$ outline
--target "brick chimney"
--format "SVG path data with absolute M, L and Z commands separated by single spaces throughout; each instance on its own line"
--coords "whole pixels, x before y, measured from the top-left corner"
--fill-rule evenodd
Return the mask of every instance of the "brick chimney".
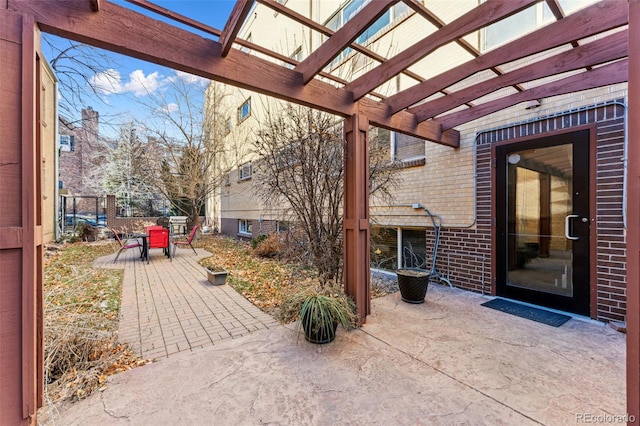
M 94 111 L 90 106 L 81 110 L 82 116 L 82 127 L 85 133 L 87 140 L 92 142 L 97 140 L 99 132 L 99 115 L 98 111 Z

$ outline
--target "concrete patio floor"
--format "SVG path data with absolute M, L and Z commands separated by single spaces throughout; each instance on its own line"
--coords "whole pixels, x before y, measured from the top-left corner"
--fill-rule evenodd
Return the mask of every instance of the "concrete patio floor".
M 614 419 L 625 414 L 625 336 L 602 324 L 572 319 L 558 329 L 480 306 L 487 298 L 477 294 L 431 284 L 425 304 L 413 305 L 402 302 L 398 293 L 374 300 L 370 317 L 361 329 L 348 332 L 341 329 L 334 343 L 317 347 L 297 338 L 292 328 L 267 321 L 260 328 L 195 346 L 160 358 L 158 362 L 110 377 L 106 389 L 66 408 L 49 419 L 47 424 L 72 425 L 218 424 L 222 425 L 287 424 L 332 425 L 336 424 L 427 425 L 476 424 L 503 425 L 564 425 Z M 228 286 L 206 286 L 202 269 L 195 262 L 196 256 L 183 251 L 173 262 L 152 258 L 151 265 L 129 264 L 139 278 L 147 268 L 193 268 L 191 273 L 181 272 L 193 289 L 205 288 L 226 306 L 246 306 L 247 301 Z M 170 291 L 153 292 L 153 287 L 170 280 L 167 273 L 148 274 L 155 304 L 161 305 L 177 296 Z M 205 308 L 210 301 L 202 299 L 196 305 Z M 147 334 L 140 332 L 144 346 Z M 151 327 L 151 323 L 139 322 L 144 327 Z

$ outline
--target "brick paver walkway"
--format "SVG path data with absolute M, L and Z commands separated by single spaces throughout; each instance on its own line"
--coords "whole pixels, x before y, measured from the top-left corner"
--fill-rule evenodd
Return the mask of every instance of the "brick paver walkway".
M 196 262 L 211 253 L 199 248 L 196 256 L 191 249 L 178 249 L 172 262 L 158 250 L 152 250 L 149 264 L 140 260 L 138 249 L 130 249 L 120 255 L 117 262 L 113 263 L 114 255 L 102 257 L 96 261 L 96 266 L 111 268 L 125 268 L 121 302 L 119 333 L 120 341 L 130 344 L 137 354 L 146 358 L 164 357 L 180 352 L 212 345 L 222 340 L 241 336 L 256 330 L 276 327 L 278 323 L 269 315 L 263 312 L 228 285 L 215 286 L 209 283 L 204 268 Z

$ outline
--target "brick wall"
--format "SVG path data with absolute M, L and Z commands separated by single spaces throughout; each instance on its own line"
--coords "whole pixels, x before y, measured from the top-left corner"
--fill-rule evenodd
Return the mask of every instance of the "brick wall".
M 626 303 L 625 250 L 626 246 L 622 215 L 623 189 L 624 121 L 624 106 L 610 102 L 591 107 L 581 108 L 572 113 L 560 114 L 543 119 L 487 132 L 479 132 L 476 141 L 476 164 L 477 170 L 476 203 L 477 222 L 474 228 L 444 228 L 441 235 L 437 266 L 441 274 L 448 277 L 456 286 L 478 292 L 490 293 L 493 278 L 490 271 L 491 259 L 491 144 L 536 134 L 543 135 L 548 132 L 592 123 L 596 123 L 596 229 L 597 249 L 594 257 L 597 261 L 597 282 L 590 285 L 597 285 L 597 319 L 604 321 L 625 321 Z M 427 230 L 427 244 L 428 256 L 433 246 L 433 230 Z
M 102 165 L 106 158 L 105 144 L 99 139 L 99 113 L 90 108 L 82 110 L 81 127 L 61 119 L 58 133 L 75 137 L 73 152 L 61 152 L 59 159 L 59 179 L 63 184 L 63 190 L 75 195 L 96 195 L 102 192 L 101 187 L 103 175 Z
M 252 230 L 251 237 L 238 233 L 238 222 L 239 218 L 221 218 L 221 233 L 227 235 L 234 237 L 247 238 L 254 238 L 262 234 L 268 234 L 277 231 L 277 221 L 271 220 L 247 219 L 251 221 Z
M 159 216 L 149 217 L 123 217 L 117 216 L 116 198 L 115 195 L 106 195 L 106 214 L 107 226 L 109 229 L 114 228 L 117 230 L 125 229 L 132 230 L 142 222 L 157 224 Z M 204 224 L 205 217 L 201 216 L 200 219 L 200 223 Z M 187 234 L 191 230 L 188 225 Z M 236 222 L 236 230 L 237 228 L 237 220 Z

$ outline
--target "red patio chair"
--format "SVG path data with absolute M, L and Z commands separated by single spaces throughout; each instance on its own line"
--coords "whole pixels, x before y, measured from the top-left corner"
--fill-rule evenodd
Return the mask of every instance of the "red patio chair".
M 165 254 L 170 255 L 169 236 L 169 230 L 160 226 L 151 226 L 146 228 L 149 236 L 148 239 L 148 250 L 154 248 L 163 248 Z M 147 262 L 149 262 L 149 254 L 147 250 Z
M 114 264 L 118 258 L 122 251 L 130 248 L 134 248 L 139 247 L 141 255 L 142 253 L 143 246 L 137 239 L 131 240 L 128 238 L 123 242 L 118 232 L 112 227 L 112 232 L 114 233 L 114 237 L 117 241 L 119 243 L 120 247 L 118 251 L 114 260 Z
M 173 242 L 173 252 L 172 257 L 175 257 L 175 252 L 178 245 L 185 246 L 187 245 L 191 247 L 195 254 L 197 254 L 194 247 L 192 246 L 192 242 L 198 228 L 197 226 L 198 225 L 194 226 L 187 240 L 177 241 Z

